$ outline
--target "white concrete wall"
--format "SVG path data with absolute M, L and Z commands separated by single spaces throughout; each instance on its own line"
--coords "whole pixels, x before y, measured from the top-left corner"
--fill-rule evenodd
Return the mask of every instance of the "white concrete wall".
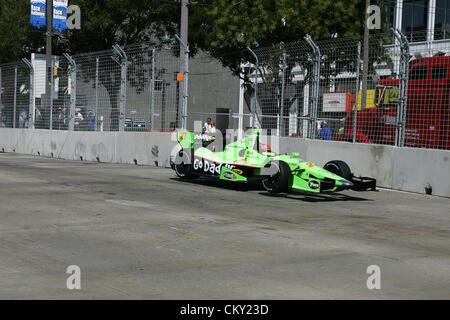
M 433 194 L 450 197 L 450 151 L 442 151 L 425 149 L 403 148 L 396 148 L 393 167 L 393 183 L 392 188 L 400 190 L 416 192 L 423 190 L 424 186 L 428 183 L 433 187 Z
M 132 164 L 136 158 L 138 164 L 147 165 L 169 166 L 171 148 L 177 143 L 171 141 L 171 133 L 120 132 L 76 132 L 40 130 L 8 129 L 1 128 L 0 131 L 0 152 L 3 148 L 5 152 L 13 152 L 45 156 L 73 160 L 80 160 L 80 157 L 88 161 L 97 161 L 97 156 L 101 162 L 128 163 Z
M 376 178 L 378 186 L 399 190 L 424 193 L 424 189 L 428 182 L 433 188 L 433 195 L 450 197 L 450 151 L 425 149 L 403 148 L 388 146 L 361 144 L 355 144 L 294 138 L 281 138 L 279 142 L 279 153 L 299 152 L 302 158 L 322 166 L 330 160 L 344 160 L 349 164 L 354 174 L 372 177 Z M 80 160 L 80 156 L 89 161 L 96 161 L 98 157 L 101 162 L 124 163 L 133 164 L 135 159 L 142 165 L 155 165 L 169 167 L 170 153 L 176 142 L 172 140 L 172 133 L 116 132 L 77 132 L 17 129 L 8 129 L 0 128 L 0 151 L 39 155 L 72 160 Z

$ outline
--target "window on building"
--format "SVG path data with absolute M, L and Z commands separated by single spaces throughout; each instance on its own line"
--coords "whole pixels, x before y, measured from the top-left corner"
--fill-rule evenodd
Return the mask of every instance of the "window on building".
M 432 80 L 441 80 L 446 78 L 447 68 L 445 67 L 433 67 L 432 72 Z
M 425 41 L 426 39 L 427 24 L 428 12 L 428 1 L 422 0 L 419 1 L 415 0 L 405 0 L 403 3 L 402 31 L 407 35 L 410 41 Z
M 395 27 L 395 4 L 393 3 L 387 3 L 385 6 L 386 20 L 387 28 L 390 28 L 388 29 Z
M 435 34 L 434 38 L 437 40 L 444 39 L 450 39 L 450 0 L 436 0 L 436 4 L 435 27 Z
M 413 68 L 410 72 L 409 76 L 409 80 L 424 80 L 427 78 L 427 74 L 428 68 L 426 67 L 416 67 L 418 68 Z

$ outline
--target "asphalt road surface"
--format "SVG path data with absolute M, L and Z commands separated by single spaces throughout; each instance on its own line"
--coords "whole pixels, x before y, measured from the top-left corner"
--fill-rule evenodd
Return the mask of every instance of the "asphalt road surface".
M 410 299 L 450 299 L 450 199 L 383 190 L 376 192 L 347 192 L 316 196 L 301 194 L 274 196 L 262 190 L 206 181 L 185 182 L 177 179 L 171 170 L 162 168 L 67 161 L 12 154 L 0 154 L 0 299 Z M 79 266 L 81 273 L 81 290 L 67 290 L 67 268 L 73 265 Z M 369 290 L 367 268 L 374 265 L 380 268 L 381 289 Z

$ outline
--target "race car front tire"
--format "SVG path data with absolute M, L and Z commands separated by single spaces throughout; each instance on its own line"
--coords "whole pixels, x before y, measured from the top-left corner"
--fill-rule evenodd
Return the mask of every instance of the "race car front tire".
M 352 173 L 350 168 L 346 162 L 339 160 L 333 160 L 324 165 L 324 169 L 333 173 L 349 181 L 351 181 L 352 177 Z
M 278 193 L 287 192 L 289 188 L 289 183 L 291 176 L 291 170 L 289 166 L 286 162 L 282 161 L 275 161 L 270 164 L 276 167 L 278 172 L 274 175 L 263 179 L 262 184 L 265 190 L 272 193 L 276 194 Z

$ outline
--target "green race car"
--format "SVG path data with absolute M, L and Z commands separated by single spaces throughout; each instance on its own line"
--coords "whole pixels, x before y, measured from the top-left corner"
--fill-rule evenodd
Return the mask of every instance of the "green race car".
M 254 180 L 261 181 L 264 188 L 271 193 L 280 193 L 292 190 L 298 190 L 316 193 L 327 191 L 339 191 L 348 189 L 367 190 L 376 190 L 376 180 L 369 178 L 358 178 L 353 176 L 349 167 L 345 162 L 336 160 L 328 162 L 323 168 L 301 159 L 298 153 L 278 155 L 270 151 L 270 146 L 260 143 L 260 132 L 257 128 L 253 133 L 242 139 L 229 144 L 220 153 L 203 146 L 205 138 L 201 135 L 197 136 L 192 132 L 177 132 L 177 139 L 179 144 L 178 148 L 171 156 L 171 166 L 177 176 L 183 179 L 193 179 L 203 176 L 231 182 L 249 182 Z M 203 141 L 197 145 L 196 140 Z

